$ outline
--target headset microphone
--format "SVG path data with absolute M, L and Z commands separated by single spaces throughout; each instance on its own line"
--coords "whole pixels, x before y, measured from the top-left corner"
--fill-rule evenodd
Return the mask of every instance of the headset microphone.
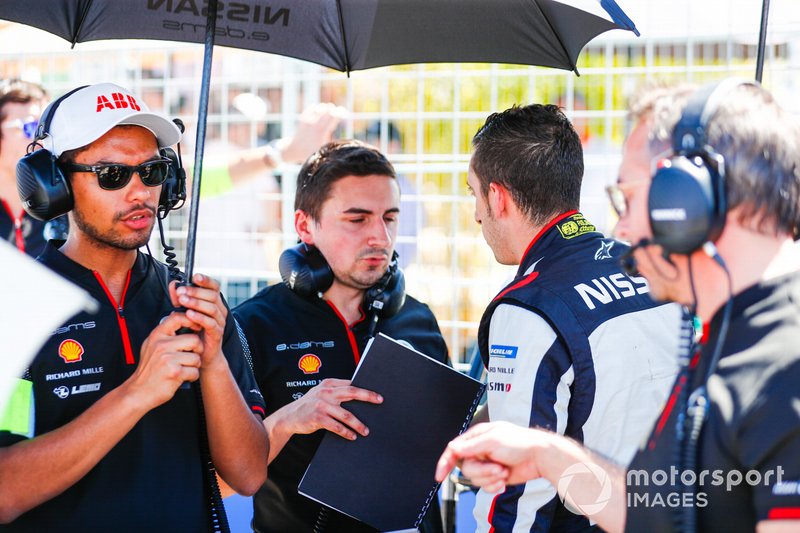
M 716 247 L 713 243 L 709 241 L 703 245 L 702 249 L 706 255 L 716 262 L 720 266 L 724 269 L 728 269 L 724 261 L 720 255 Z
M 620 257 L 620 263 L 625 274 L 629 276 L 638 276 L 639 274 L 637 266 L 637 262 L 634 256 L 636 250 L 652 244 L 651 239 L 643 238 L 633 245 L 625 252 Z

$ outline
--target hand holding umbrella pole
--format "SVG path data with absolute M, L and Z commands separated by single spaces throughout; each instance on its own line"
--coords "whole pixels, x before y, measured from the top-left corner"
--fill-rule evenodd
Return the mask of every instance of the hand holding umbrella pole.
M 199 206 L 201 182 L 208 109 L 214 40 L 217 14 L 218 0 L 208 0 L 208 16 L 206 20 L 206 31 L 204 45 L 204 56 L 198 114 L 195 151 L 188 228 L 185 269 L 186 282 L 179 282 L 179 285 L 191 285 L 194 268 L 195 246 Z M 178 334 L 192 333 L 191 329 L 185 327 L 178 330 Z M 180 307 L 179 311 L 185 312 L 186 308 Z

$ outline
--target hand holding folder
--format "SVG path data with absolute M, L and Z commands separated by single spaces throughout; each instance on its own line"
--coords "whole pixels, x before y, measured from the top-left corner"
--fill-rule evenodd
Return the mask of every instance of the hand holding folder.
M 438 487 L 434 477 L 437 460 L 449 441 L 466 429 L 483 392 L 484 385 L 380 333 L 366 349 L 353 377 L 352 385 L 376 392 L 384 398 L 382 405 L 351 401 L 344 406 L 369 427 L 369 435 L 350 441 L 331 433 L 326 434 L 298 489 L 300 493 L 383 531 L 414 528 L 419 525 Z
M 313 388 L 299 399 L 292 402 L 283 408 L 287 412 L 282 418 L 286 424 L 285 432 L 289 435 L 298 434 L 310 434 L 320 429 L 324 429 L 349 440 L 354 440 L 360 436 L 364 436 L 369 428 L 357 418 L 351 417 L 348 409 L 351 401 L 369 402 L 378 404 L 382 402 L 382 398 L 374 392 L 352 386 L 350 380 L 327 378 Z

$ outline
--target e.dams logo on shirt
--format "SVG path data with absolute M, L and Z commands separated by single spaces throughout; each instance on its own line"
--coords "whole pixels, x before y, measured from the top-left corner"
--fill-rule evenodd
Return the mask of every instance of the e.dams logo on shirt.
M 81 361 L 84 349 L 80 343 L 72 339 L 66 339 L 60 343 L 58 350 L 59 356 L 67 363 L 72 363 Z
M 299 359 L 298 363 L 298 367 L 306 374 L 314 374 L 318 373 L 322 363 L 319 357 L 313 354 L 305 354 Z

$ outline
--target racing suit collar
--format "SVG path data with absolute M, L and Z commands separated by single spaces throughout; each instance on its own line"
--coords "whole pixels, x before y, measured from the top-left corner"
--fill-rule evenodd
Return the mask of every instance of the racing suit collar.
M 533 238 L 523 254 L 521 262 L 517 273 L 517 277 L 524 275 L 527 270 L 535 261 L 533 258 L 534 254 L 534 248 L 538 248 L 536 245 L 545 239 L 542 238 L 553 230 L 554 226 L 566 218 L 579 213 L 577 210 L 570 210 L 557 216 L 545 225 L 542 228 Z

